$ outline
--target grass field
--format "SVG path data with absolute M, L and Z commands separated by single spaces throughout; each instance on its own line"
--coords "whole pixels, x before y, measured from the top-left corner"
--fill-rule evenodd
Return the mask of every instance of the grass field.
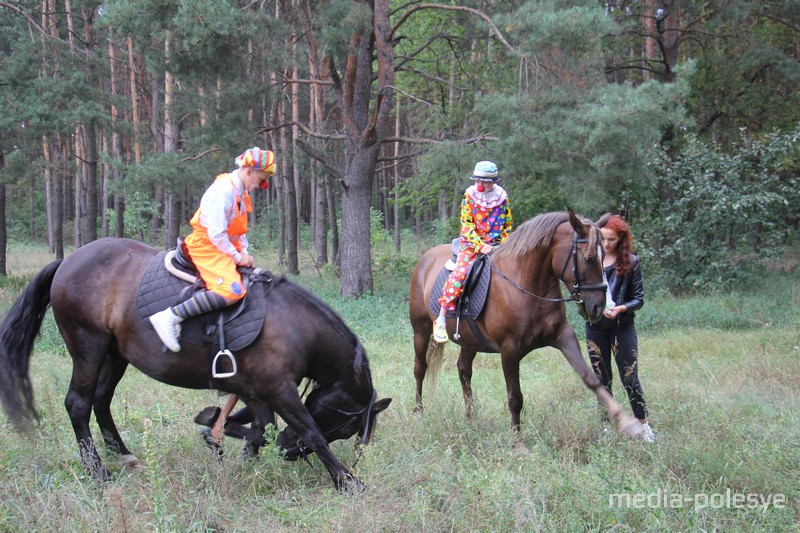
M 800 524 L 800 280 L 796 274 L 775 275 L 760 291 L 681 298 L 650 296 L 639 318 L 641 376 L 657 438 L 655 445 L 627 440 L 604 431 L 595 400 L 557 351 L 543 348 L 527 356 L 521 369 L 525 406 L 520 437 L 527 450 L 514 445 L 498 355 L 480 354 L 474 363 L 475 420 L 466 419 L 455 366 L 456 348 L 448 346 L 435 397 L 427 397 L 425 413 L 414 413 L 413 352 L 407 314 L 408 268 L 418 250 L 408 250 L 405 259 L 376 259 L 376 294 L 357 300 L 339 299 L 337 281 L 328 269 L 306 268 L 297 280 L 331 304 L 361 339 L 368 352 L 378 393 L 394 400 L 380 417 L 374 440 L 361 457 L 354 471 L 369 487 L 361 494 L 336 493 L 320 462 L 286 462 L 270 447 L 255 461 L 240 458 L 241 441 L 225 440 L 226 458 L 219 463 L 204 446 L 191 419 L 203 406 L 223 403 L 214 391 L 192 391 L 167 387 L 130 368 L 119 387 L 112 407 L 124 440 L 146 465 L 144 471 L 122 472 L 114 456 L 103 452 L 104 461 L 117 474 L 109 483 L 96 483 L 81 470 L 73 433 L 63 405 L 72 365 L 49 313 L 32 359 L 31 374 L 42 421 L 36 440 L 23 439 L 0 417 L 0 531 L 459 531 L 798 531 Z M 36 270 L 49 260 L 45 254 L 35 253 L 37 264 L 24 262 L 0 283 L 0 310 L 5 311 Z M 352 441 L 334 443 L 334 452 L 349 466 L 356 458 Z M 615 376 L 615 397 L 629 410 L 629 405 Z M 572 304 L 569 314 L 582 338 L 579 318 Z

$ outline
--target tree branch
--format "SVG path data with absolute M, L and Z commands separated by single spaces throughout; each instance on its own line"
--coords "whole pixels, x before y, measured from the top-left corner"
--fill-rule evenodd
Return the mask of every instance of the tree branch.
M 221 148 L 213 148 L 208 150 L 207 150 L 198 154 L 194 156 L 191 156 L 181 159 L 181 162 L 194 161 L 199 159 L 210 153 L 216 152 L 221 150 Z
M 405 23 L 412 14 L 423 9 L 437 9 L 467 12 L 482 19 L 488 24 L 499 40 L 507 49 L 516 55 L 526 57 L 523 53 L 516 49 L 508 42 L 489 16 L 479 10 L 469 7 L 427 3 L 415 5 L 402 15 L 389 32 L 388 37 L 389 40 L 393 39 L 395 33 L 403 23 Z
M 301 138 L 297 138 L 297 143 L 306 154 L 319 162 L 328 169 L 335 180 L 341 184 L 344 184 L 344 176 L 338 165 L 333 161 L 329 159 L 327 155 L 318 150 L 313 146 Z

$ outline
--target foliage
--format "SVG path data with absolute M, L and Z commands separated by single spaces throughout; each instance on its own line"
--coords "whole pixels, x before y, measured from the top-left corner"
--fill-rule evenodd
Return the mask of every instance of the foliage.
M 657 176 L 658 196 L 653 198 L 653 205 L 643 211 L 652 213 L 651 217 L 637 222 L 642 229 L 642 255 L 665 286 L 675 289 L 690 289 L 728 288 L 748 283 L 757 283 L 767 263 L 780 257 L 788 244 L 796 242 L 798 228 L 786 224 L 800 201 L 800 180 L 794 170 L 800 160 L 797 144 L 800 129 L 790 134 L 772 134 L 757 138 L 743 131 L 739 145 L 731 153 L 691 136 L 676 158 L 669 158 L 663 154 L 652 163 Z

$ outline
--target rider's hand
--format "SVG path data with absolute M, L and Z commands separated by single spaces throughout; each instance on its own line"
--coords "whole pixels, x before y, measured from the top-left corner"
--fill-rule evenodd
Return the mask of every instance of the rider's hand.
M 249 255 L 246 251 L 242 251 L 240 259 L 237 263 L 238 266 L 253 267 L 254 262 L 253 257 Z
M 481 253 L 487 255 L 491 253 L 494 247 L 491 245 L 487 244 L 483 244 L 479 249 L 479 253 Z

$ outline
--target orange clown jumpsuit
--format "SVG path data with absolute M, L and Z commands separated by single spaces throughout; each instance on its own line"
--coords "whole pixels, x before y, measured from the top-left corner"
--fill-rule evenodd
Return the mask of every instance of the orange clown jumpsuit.
M 243 298 L 246 292 L 240 275 L 237 270 L 237 263 L 241 258 L 241 252 L 247 250 L 248 214 L 253 211 L 250 195 L 235 173 L 219 175 L 203 196 L 200 206 L 190 221 L 193 231 L 184 241 L 188 252 L 208 290 L 226 298 L 237 300 Z

